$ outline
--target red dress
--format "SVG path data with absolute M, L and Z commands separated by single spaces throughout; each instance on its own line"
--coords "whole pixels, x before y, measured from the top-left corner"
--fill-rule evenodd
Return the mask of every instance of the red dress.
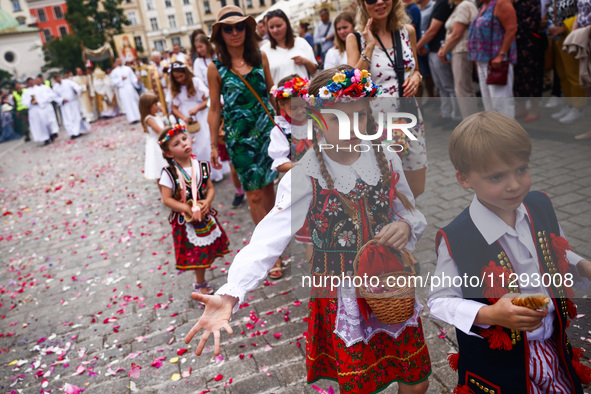
M 209 268 L 215 259 L 229 253 L 229 241 L 226 234 L 217 219 L 217 212 L 212 207 L 209 214 L 201 221 L 186 223 L 184 218 L 179 212 L 172 210 L 168 220 L 172 226 L 172 234 L 175 248 L 176 266 L 177 270 L 191 270 Z M 197 162 L 201 171 L 197 180 L 198 184 L 197 191 L 200 199 L 205 199 L 207 192 L 207 182 L 209 178 L 209 164 L 205 162 Z M 176 171 L 167 166 L 164 170 L 172 180 L 175 187 L 172 194 L 177 196 L 176 185 Z M 192 199 L 191 190 L 191 180 L 185 176 L 187 201 Z
M 323 378 L 338 381 L 341 392 L 370 393 L 381 391 L 395 381 L 412 385 L 426 380 L 431 372 L 430 358 L 424 338 L 420 318 L 418 327 L 408 326 L 395 338 L 381 331 L 370 338 L 367 345 L 362 340 L 348 347 L 335 332 L 338 302 L 334 294 L 326 294 L 325 298 L 315 297 L 310 298 L 308 329 L 306 348 L 307 379 L 309 383 Z M 314 276 L 354 276 L 353 261 L 358 250 L 387 224 L 393 221 L 395 215 L 388 203 L 388 193 L 379 182 L 375 187 L 360 181 L 350 193 L 344 195 L 353 205 L 359 225 L 355 225 L 335 195 L 322 187 L 316 179 L 312 178 L 313 188 L 313 201 L 307 215 L 307 219 L 314 247 L 310 268 Z

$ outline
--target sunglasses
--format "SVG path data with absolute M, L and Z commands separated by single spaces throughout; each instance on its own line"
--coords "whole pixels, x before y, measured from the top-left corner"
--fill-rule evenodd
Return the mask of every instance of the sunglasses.
M 246 27 L 246 23 L 245 22 L 241 22 L 233 25 L 229 25 L 225 24 L 222 27 L 222 31 L 227 34 L 231 34 L 234 30 L 239 33 L 244 31 Z
M 364 1 L 367 5 L 371 5 L 376 4 L 378 0 L 364 0 Z M 388 0 L 381 0 L 384 2 L 390 1 Z

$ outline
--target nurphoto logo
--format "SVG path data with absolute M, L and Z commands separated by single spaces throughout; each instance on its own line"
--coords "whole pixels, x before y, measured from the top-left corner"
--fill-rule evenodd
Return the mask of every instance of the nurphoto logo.
M 378 126 L 374 134 L 364 134 L 359 131 L 359 113 L 353 112 L 353 128 L 351 128 L 351 123 L 350 115 L 345 112 L 332 108 L 330 109 L 320 109 L 319 113 L 311 114 L 307 124 L 307 138 L 312 141 L 314 132 L 314 122 L 322 128 L 321 118 L 324 123 L 323 114 L 332 114 L 337 118 L 339 126 L 339 140 L 346 141 L 351 139 L 351 129 L 352 129 L 356 138 L 363 141 L 383 140 L 384 124 L 386 133 L 385 140 L 393 141 L 393 130 L 401 130 L 407 138 L 411 140 L 417 140 L 410 130 L 417 124 L 417 120 L 416 116 L 410 113 L 402 112 L 379 112 L 377 123 Z M 344 150 L 362 152 L 368 151 L 372 147 L 366 143 L 353 145 L 345 148 L 325 143 L 318 143 L 319 147 L 321 151 L 331 149 Z M 396 152 L 400 152 L 405 148 L 399 144 L 386 144 L 385 146 L 389 151 Z M 395 123 L 400 119 L 409 119 L 411 122 L 403 123 Z M 375 145 L 380 149 L 383 145 L 379 143 Z M 386 120 L 384 123 L 384 116 Z

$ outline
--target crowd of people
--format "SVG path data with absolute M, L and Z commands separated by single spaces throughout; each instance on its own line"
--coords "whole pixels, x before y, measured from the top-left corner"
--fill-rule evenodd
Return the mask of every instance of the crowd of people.
M 195 272 L 192 297 L 206 306 L 203 314 L 185 339 L 187 343 L 203 328 L 196 354 L 202 354 L 208 336 L 214 333 L 214 353 L 220 354 L 220 329 L 233 333 L 228 321 L 246 297 L 265 278 L 278 279 L 283 276 L 282 254 L 293 236 L 306 247 L 312 277 L 348 277 L 380 274 L 387 268 L 360 261 L 375 241 L 374 255 L 387 255 L 390 271 L 404 271 L 403 263 L 424 232 L 428 222 L 415 206 L 416 199 L 425 191 L 427 160 L 423 116 L 425 97 L 440 97 L 440 123 L 457 126 L 451 135 L 449 151 L 459 185 L 476 193 L 470 206 L 436 235 L 438 255 L 436 276 L 492 276 L 489 285 L 433 288 L 428 301 L 432 316 L 456 327 L 460 354 L 450 356 L 450 364 L 458 373 L 457 393 L 490 392 L 582 392 L 581 382 L 591 381 L 565 334 L 565 327 L 576 314 L 572 290 L 564 284 L 570 269 L 591 280 L 591 262 L 568 250 L 550 200 L 543 194 L 530 191 L 529 161 L 532 142 L 518 121 L 530 122 L 540 117 L 546 70 L 553 70 L 552 99 L 543 105 L 560 107 L 553 118 L 564 125 L 579 121 L 590 85 L 588 52 L 591 33 L 591 1 L 557 0 L 547 3 L 536 0 L 484 0 L 478 5 L 469 0 L 359 0 L 332 20 L 328 9 L 321 10 L 319 25 L 299 24 L 297 36 L 288 16 L 281 9 L 268 12 L 259 24 L 235 5 L 222 7 L 209 37 L 201 30 L 192 33 L 189 54 L 176 45 L 171 53 L 152 52 L 151 62 L 130 67 L 118 58 L 104 86 L 83 83 L 92 75 L 55 76 L 52 89 L 40 78 L 27 80 L 26 90 L 18 85 L 5 103 L 14 105 L 15 120 L 27 119 L 32 139 L 48 144 L 57 136 L 58 122 L 52 102 L 59 104 L 61 121 L 72 138 L 77 138 L 101 112 L 81 98 L 85 88 L 93 98 L 108 85 L 114 93 L 104 110 L 123 110 L 130 124 L 140 122 L 146 135 L 145 178 L 156 180 L 164 203 L 169 208 L 177 270 Z M 377 392 L 398 381 L 399 393 L 425 393 L 431 366 L 420 317 L 423 306 L 415 299 L 405 319 L 385 323 L 365 300 L 358 299 L 355 288 L 343 285 L 334 290 L 313 285 L 306 343 L 307 382 L 325 378 L 337 381 L 342 392 Z M 206 271 L 216 258 L 229 253 L 229 241 L 213 207 L 216 182 L 222 180 L 229 171 L 235 189 L 234 208 L 246 198 L 255 229 L 250 243 L 236 255 L 229 270 L 227 284 L 216 290 L 206 281 Z M 375 110 L 411 113 L 416 120 L 398 142 L 404 149 L 398 153 L 352 135 L 343 140 L 337 116 L 326 115 L 314 124 L 312 139 L 308 136 L 307 110 L 319 112 L 325 104 L 361 119 L 355 132 L 371 134 L 382 126 Z M 512 274 L 559 275 L 562 281 L 545 286 L 526 282 L 508 286 Z M 533 308 L 512 303 L 509 293 L 522 293 L 542 303 Z M 370 108 L 368 98 L 389 98 Z M 480 111 L 476 96 L 482 96 L 484 113 Z M 529 103 L 513 101 L 514 97 L 529 98 Z M 591 130 L 575 138 L 591 138 Z M 339 148 L 321 151 L 321 145 Z

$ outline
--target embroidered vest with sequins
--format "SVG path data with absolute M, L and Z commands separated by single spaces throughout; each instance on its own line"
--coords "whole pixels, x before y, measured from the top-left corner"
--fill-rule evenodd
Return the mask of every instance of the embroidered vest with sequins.
M 488 340 L 465 334 L 456 328 L 459 351 L 458 365 L 459 385 L 466 385 L 475 393 L 503 394 L 510 393 L 520 394 L 529 392 L 531 385 L 529 377 L 529 350 L 526 334 L 519 331 L 502 328 L 501 336 L 506 334 L 510 340 L 509 349 L 501 348 L 493 349 Z M 483 268 L 490 266 L 504 267 L 514 274 L 513 264 L 518 263 L 510 261 L 498 241 L 489 245 L 474 224 L 467 208 L 447 226 L 438 232 L 436 238 L 436 250 L 441 241 L 445 241 L 462 277 L 483 277 Z M 551 234 L 559 235 L 559 226 L 551 202 L 545 194 L 538 192 L 529 192 L 524 201 L 532 222 L 532 234 L 537 248 L 540 274 L 559 275 L 556 254 L 552 246 Z M 556 310 L 554 337 L 556 339 L 560 361 L 568 375 L 567 379 L 572 386 L 572 393 L 582 393 L 581 384 L 574 370 L 572 363 L 573 351 L 565 332 L 569 310 L 567 306 L 571 301 L 567 299 L 565 286 L 556 286 L 551 282 L 548 290 Z M 464 283 L 462 288 L 463 298 L 477 301 L 491 306 L 491 302 L 484 296 L 487 275 L 480 287 Z M 480 335 L 486 334 L 501 328 L 495 325 L 485 330 L 480 327 L 472 326 L 471 331 Z M 520 293 L 518 281 L 508 281 L 505 285 L 509 293 Z M 564 281 L 555 281 L 560 285 Z
M 201 171 L 201 181 L 196 192 L 199 194 L 199 199 L 204 199 L 207 194 L 207 182 L 209 178 L 209 163 L 198 161 Z M 179 181 L 177 178 L 176 170 L 170 167 L 162 168 L 169 176 L 173 184 L 173 194 L 174 198 L 180 201 Z M 184 224 L 184 217 L 178 211 L 171 210 L 169 217 L 169 222 L 172 223 L 176 221 L 180 224 Z M 186 201 L 193 199 L 191 187 L 191 179 L 185 176 L 186 194 Z M 216 212 L 211 207 L 210 209 L 211 213 L 215 215 Z
M 353 191 L 344 195 L 351 203 L 356 214 L 356 218 L 350 218 L 337 196 L 337 192 L 322 188 L 317 179 L 311 177 L 313 186 L 313 201 L 307 215 L 308 222 L 314 248 L 310 268 L 313 275 L 341 276 L 342 272 L 346 276 L 353 276 L 353 262 L 358 250 L 371 239 L 387 224 L 394 221 L 395 216 L 390 207 L 388 197 L 388 191 L 383 188 L 380 180 L 376 186 L 371 186 L 358 179 Z

